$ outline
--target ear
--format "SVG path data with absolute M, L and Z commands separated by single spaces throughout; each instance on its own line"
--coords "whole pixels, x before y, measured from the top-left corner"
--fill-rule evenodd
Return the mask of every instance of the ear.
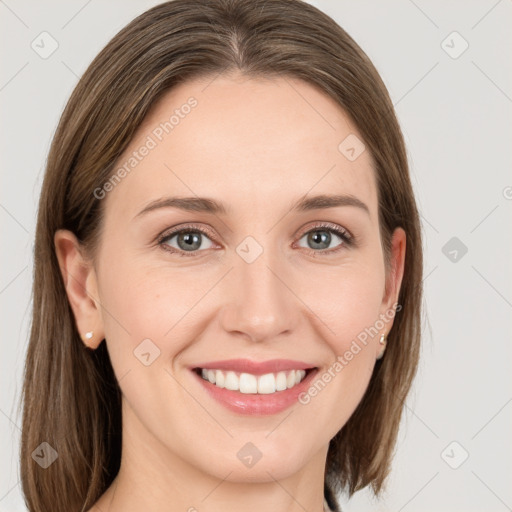
M 84 256 L 84 250 L 74 234 L 70 230 L 56 230 L 54 238 L 55 249 L 68 299 L 74 315 L 77 328 L 85 345 L 92 349 L 96 349 L 104 338 L 104 330 L 97 290 L 96 274 L 92 265 Z
M 399 295 L 404 271 L 406 247 L 406 232 L 401 228 L 396 228 L 392 236 L 390 260 L 390 267 L 387 272 L 385 290 L 382 302 L 380 314 L 386 315 L 387 325 L 383 334 L 388 334 L 393 325 L 394 311 L 392 315 L 390 313 L 395 310 Z

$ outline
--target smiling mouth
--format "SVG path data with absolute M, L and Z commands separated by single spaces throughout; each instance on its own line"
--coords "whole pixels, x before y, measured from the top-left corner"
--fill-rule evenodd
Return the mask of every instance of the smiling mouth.
M 216 369 L 207 369 L 197 367 L 192 370 L 200 377 L 217 387 L 246 394 L 272 394 L 291 389 L 302 382 L 309 374 L 317 369 L 316 367 L 307 369 L 301 369 L 281 371 L 259 375 L 244 372 Z

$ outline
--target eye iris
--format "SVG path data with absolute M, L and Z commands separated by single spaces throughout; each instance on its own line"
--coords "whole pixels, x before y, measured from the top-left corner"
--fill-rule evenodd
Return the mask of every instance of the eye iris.
M 313 243 L 313 248 L 319 249 L 323 249 L 327 248 L 330 244 L 331 238 L 331 234 L 327 231 L 313 231 L 308 236 L 308 241 Z M 326 247 L 317 246 L 319 245 L 326 244 Z
M 182 250 L 189 251 L 197 249 L 201 246 L 201 239 L 200 241 L 201 234 L 196 232 L 184 232 L 177 235 L 177 241 L 179 246 Z

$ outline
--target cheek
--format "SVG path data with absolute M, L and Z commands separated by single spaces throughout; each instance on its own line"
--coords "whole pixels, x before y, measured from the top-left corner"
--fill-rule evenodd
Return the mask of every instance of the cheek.
M 103 316 L 107 338 L 116 344 L 136 345 L 146 338 L 154 339 L 162 349 L 162 340 L 172 338 L 173 330 L 180 320 L 185 318 L 199 298 L 205 293 L 205 285 L 199 277 L 194 278 L 194 270 L 177 269 L 171 270 L 167 267 L 151 267 L 135 262 L 124 261 L 119 263 L 101 277 L 100 295 L 107 311 Z
M 382 302 L 385 284 L 384 268 L 380 266 L 378 261 L 370 262 L 359 261 L 349 264 L 330 268 L 315 276 L 314 287 L 312 282 L 305 283 L 300 293 L 304 301 L 311 309 L 318 318 L 317 323 L 323 324 L 322 337 L 326 339 L 337 354 L 344 352 L 349 346 L 350 342 L 375 324 L 379 317 L 379 312 Z
M 168 262 L 126 257 L 99 275 L 99 290 L 104 309 L 103 319 L 108 349 L 113 368 L 118 380 L 129 374 L 121 385 L 123 389 L 136 377 L 140 391 L 131 396 L 128 387 L 126 391 L 131 399 L 135 400 L 144 387 L 149 397 L 154 389 L 167 389 L 170 381 L 169 372 L 174 374 L 181 361 L 181 356 L 214 318 L 219 296 L 208 292 L 226 271 L 215 266 L 201 266 L 179 267 Z

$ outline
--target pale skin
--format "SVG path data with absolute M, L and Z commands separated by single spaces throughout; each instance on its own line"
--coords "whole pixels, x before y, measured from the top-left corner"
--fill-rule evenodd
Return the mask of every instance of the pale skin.
M 331 98 L 304 82 L 288 78 L 250 79 L 238 74 L 183 83 L 168 92 L 152 110 L 119 161 L 119 165 L 143 145 L 150 133 L 193 95 L 198 105 L 173 128 L 104 199 L 104 224 L 97 252 L 89 260 L 72 233 L 60 229 L 55 236 L 56 250 L 79 333 L 94 332 L 84 343 L 94 350 L 104 338 L 123 394 L 123 449 L 120 473 L 90 511 L 219 512 L 228 510 L 288 512 L 322 512 L 324 473 L 329 441 L 346 422 L 364 395 L 377 358 L 384 349 L 376 335 L 308 405 L 297 404 L 277 415 L 248 417 L 228 410 L 208 396 L 187 367 L 195 363 L 243 357 L 259 361 L 277 358 L 301 359 L 325 372 L 365 327 L 370 327 L 398 301 L 405 256 L 405 232 L 399 228 L 393 233 L 391 267 L 386 273 L 378 222 L 377 193 L 373 164 L 368 150 L 351 162 L 337 148 L 343 139 L 359 131 Z M 167 197 L 208 197 L 224 204 L 228 212 L 215 214 L 163 207 L 138 215 L 150 202 Z M 291 211 L 291 205 L 306 196 L 345 194 L 359 199 L 369 210 L 349 205 L 299 212 Z M 198 235 L 201 246 L 182 258 L 178 234 L 158 245 L 157 235 L 176 226 L 208 230 L 208 235 Z M 334 231 L 323 249 L 308 242 L 308 233 L 326 232 L 320 223 L 329 223 L 355 236 L 358 245 L 348 245 Z M 147 367 L 132 354 L 142 340 L 150 338 L 160 350 L 160 356 Z M 264 250 L 256 260 L 248 264 L 235 250 L 250 235 Z M 258 463 L 248 469 L 236 454 L 249 441 L 263 453 Z M 393 319 L 386 321 L 382 333 L 390 332 Z

